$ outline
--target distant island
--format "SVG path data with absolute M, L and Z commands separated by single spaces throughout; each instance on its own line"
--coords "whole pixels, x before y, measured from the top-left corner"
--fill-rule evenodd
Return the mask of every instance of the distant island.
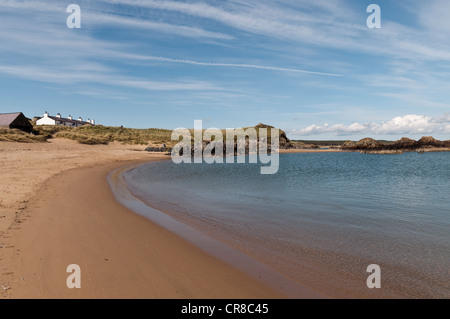
M 397 141 L 393 142 L 382 142 L 369 138 L 365 138 L 357 142 L 351 141 L 346 141 L 341 147 L 342 150 L 349 151 L 359 151 L 365 153 L 392 154 L 396 154 L 406 152 L 420 152 L 418 153 L 437 151 L 450 151 L 450 140 L 444 141 L 440 141 L 430 136 L 428 137 L 422 137 L 419 141 L 404 137 Z

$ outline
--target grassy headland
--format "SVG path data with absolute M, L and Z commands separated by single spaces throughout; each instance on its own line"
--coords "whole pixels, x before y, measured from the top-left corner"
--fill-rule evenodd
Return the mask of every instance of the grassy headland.
M 107 144 L 111 142 L 117 142 L 130 145 L 147 145 L 151 147 L 160 147 L 164 144 L 164 148 L 170 149 L 181 140 L 171 140 L 172 130 L 155 128 L 141 129 L 105 126 L 101 125 L 89 126 L 85 126 L 74 128 L 63 126 L 40 126 L 34 125 L 34 135 L 15 129 L 0 128 L 0 141 L 6 141 L 26 143 L 34 143 L 45 142 L 49 139 L 68 139 L 76 141 L 81 144 L 95 145 L 98 144 Z M 375 140 L 371 138 L 366 138 L 359 141 L 344 141 L 336 140 L 322 141 L 318 140 L 314 141 L 310 140 L 290 140 L 284 131 L 280 130 L 279 143 L 280 149 L 314 149 L 325 148 L 348 151 L 400 153 L 404 151 L 425 151 L 450 150 L 450 141 L 440 141 L 430 137 L 424 137 L 417 141 L 406 138 L 396 141 Z M 271 142 L 271 130 L 272 126 L 261 123 L 253 127 L 246 127 L 242 129 L 254 128 L 258 139 L 260 136 L 260 129 L 264 128 L 267 129 L 267 138 L 269 145 Z M 194 143 L 194 130 L 190 128 L 191 143 Z M 221 130 L 222 135 L 225 143 L 227 137 L 226 130 Z M 211 141 L 205 141 L 207 145 Z
M 94 126 L 85 126 L 74 128 L 63 126 L 38 126 L 34 125 L 34 134 L 29 134 L 18 130 L 4 129 L 0 129 L 0 141 L 12 141 L 28 143 L 33 142 L 44 142 L 52 138 L 61 138 L 73 140 L 83 144 L 95 145 L 96 144 L 107 144 L 110 142 L 119 142 L 124 144 L 139 145 L 153 145 L 158 146 L 164 144 L 169 148 L 179 142 L 176 140 L 171 140 L 172 130 L 152 128 L 146 129 L 139 129 L 120 127 L 115 127 L 98 125 Z M 290 140 L 287 138 L 286 133 L 280 130 L 280 147 L 290 147 Z M 268 140 L 271 141 L 271 132 L 270 128 L 274 127 L 262 124 L 259 124 L 254 127 L 259 138 L 260 128 L 268 128 Z M 221 130 L 224 140 L 226 140 L 226 130 Z M 190 132 L 193 143 L 194 131 L 191 129 Z

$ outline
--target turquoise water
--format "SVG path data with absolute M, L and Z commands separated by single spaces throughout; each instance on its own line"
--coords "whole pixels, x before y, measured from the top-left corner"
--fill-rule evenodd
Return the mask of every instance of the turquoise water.
M 131 192 L 150 206 L 160 210 L 214 238 L 240 250 L 293 280 L 331 297 L 450 298 L 450 152 L 441 153 L 383 155 L 352 153 L 326 153 L 280 154 L 280 170 L 274 175 L 259 175 L 260 164 L 174 164 L 170 161 L 146 164 L 127 172 L 125 176 Z M 381 266 L 381 289 L 367 289 L 367 267 L 370 263 Z

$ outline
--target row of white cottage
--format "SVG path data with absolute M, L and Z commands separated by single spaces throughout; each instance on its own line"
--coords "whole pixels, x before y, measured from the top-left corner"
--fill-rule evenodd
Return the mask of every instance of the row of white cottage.
M 95 120 L 91 120 L 89 119 L 86 121 L 82 121 L 84 120 L 80 117 L 79 116 L 78 120 L 74 120 L 70 114 L 68 118 L 63 118 L 59 112 L 56 116 L 50 116 L 46 111 L 42 117 L 36 120 L 36 125 L 60 125 L 72 127 L 78 127 L 86 125 L 95 125 Z

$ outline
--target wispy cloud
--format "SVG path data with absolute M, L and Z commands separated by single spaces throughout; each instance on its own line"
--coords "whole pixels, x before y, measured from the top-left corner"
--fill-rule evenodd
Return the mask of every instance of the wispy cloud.
M 450 49 L 448 45 L 439 41 L 434 37 L 436 22 L 432 23 L 433 13 L 422 14 L 422 19 L 430 28 L 424 31 L 387 20 L 383 21 L 383 28 L 375 32 L 368 33 L 363 14 L 358 14 L 343 1 L 326 2 L 322 1 L 315 2 L 301 1 L 295 4 L 279 2 L 253 1 L 214 2 L 214 4 L 199 2 L 140 0 L 104 0 L 105 3 L 126 5 L 134 7 L 165 11 L 192 17 L 214 21 L 226 26 L 249 33 L 319 46 L 349 51 L 413 59 L 450 60 Z M 291 10 L 292 5 L 300 7 L 305 10 L 301 12 Z M 433 0 L 433 8 L 440 8 L 439 4 L 440 0 Z M 426 8 L 419 9 L 428 13 Z
M 450 2 L 446 0 L 435 0 L 431 1 L 428 1 L 426 6 L 417 11 L 420 24 L 428 30 L 433 33 L 438 37 L 448 39 L 450 31 L 450 20 L 448 19 L 448 15 L 450 11 Z
M 285 72 L 332 76 L 340 76 L 337 74 L 292 68 L 241 63 L 218 63 L 142 55 L 130 52 L 131 46 L 118 42 L 95 39 L 90 32 L 71 32 L 65 27 L 66 9 L 60 2 L 53 2 L 0 0 L 0 7 L 11 14 L 4 15 L 0 22 L 0 42 L 9 44 L 0 48 L 0 55 L 3 59 L 0 69 L 0 73 L 28 80 L 58 84 L 83 84 L 94 83 L 99 85 L 138 89 L 149 91 L 173 91 L 177 90 L 204 91 L 224 91 L 220 86 L 209 81 L 195 79 L 185 80 L 173 78 L 169 81 L 145 78 L 124 74 L 113 64 L 104 62 L 108 60 L 121 63 L 128 62 L 133 63 L 145 61 L 186 64 L 210 67 L 222 67 L 256 69 L 278 72 Z M 184 37 L 220 39 L 226 41 L 234 38 L 221 32 L 208 31 L 199 27 L 152 21 L 112 14 L 104 14 L 94 10 L 82 10 L 83 25 L 87 25 L 128 27 L 140 30 L 156 30 Z M 37 12 L 47 12 L 45 21 L 40 20 L 38 15 L 31 14 Z M 27 18 L 31 24 L 38 23 L 40 27 L 32 28 L 22 22 Z M 75 92 L 86 92 L 86 90 L 78 90 Z
M 91 84 L 136 89 L 147 91 L 219 91 L 223 90 L 220 86 L 207 80 L 172 78 L 168 80 L 138 76 L 118 68 L 112 63 L 105 62 L 105 58 L 110 58 L 119 63 L 123 58 L 117 52 L 125 52 L 130 49 L 126 44 L 94 38 L 89 32 L 73 32 L 65 27 L 66 12 L 64 7 L 57 3 L 47 4 L 37 1 L 22 1 L 2 0 L 0 4 L 0 8 L 4 9 L 0 21 L 0 42 L 4 44 L 0 49 L 0 73 L 17 78 L 39 82 L 60 85 L 77 84 L 83 86 Z M 137 19 L 135 24 L 137 28 L 165 28 L 170 32 L 191 34 L 195 36 L 222 37 L 218 34 L 204 32 L 199 28 L 180 28 L 166 24 L 153 24 Z M 133 19 L 112 18 L 108 15 L 105 19 L 112 23 L 119 21 L 123 24 L 132 23 Z M 32 14 L 36 11 L 43 12 L 48 7 L 45 15 L 46 19 L 40 20 L 39 15 Z M 103 91 L 104 96 L 114 96 L 114 94 L 108 94 L 104 89 L 99 91 L 94 95 L 99 96 Z M 79 88 L 73 92 L 91 92 Z M 37 24 L 38 27 L 30 28 L 30 24 Z M 29 24 L 23 22 L 28 20 Z
M 150 91 L 185 91 L 183 90 L 206 91 L 213 90 L 220 91 L 224 89 L 212 83 L 205 81 L 192 80 L 176 81 L 154 81 L 141 79 L 134 77 L 102 74 L 97 72 L 93 72 L 86 70 L 66 69 L 64 73 L 54 69 L 29 66 L 14 66 L 0 65 L 0 73 L 3 73 L 40 82 L 44 82 L 58 84 L 64 83 L 68 84 L 81 83 L 87 84 L 92 83 L 139 89 Z
M 26 10 L 42 11 L 49 12 L 61 12 L 61 9 L 65 9 L 64 4 L 56 2 L 52 2 L 51 0 L 47 2 L 24 0 L 25 1 L 9 0 L 2 0 L 0 3 L 0 7 L 4 10 L 13 9 L 13 10 L 17 9 Z
M 448 124 L 436 118 L 413 114 L 436 114 L 447 108 L 450 58 L 449 23 L 442 17 L 449 6 L 445 0 L 410 1 L 416 8 L 394 22 L 394 17 L 402 15 L 398 3 L 390 5 L 395 11 L 383 15 L 382 30 L 370 30 L 364 25 L 367 16 L 364 6 L 351 0 L 317 1 L 265 0 L 164 0 L 78 0 L 82 10 L 82 29 L 66 28 L 67 3 L 56 0 L 0 0 L 0 78 L 8 88 L 8 79 L 34 81 L 37 87 L 49 87 L 53 90 L 95 97 L 126 97 L 130 103 L 164 105 L 167 110 L 174 106 L 197 105 L 200 114 L 219 106 L 225 116 L 213 116 L 228 121 L 234 121 L 229 110 L 246 114 L 241 110 L 249 110 L 247 119 L 267 115 L 267 121 L 294 122 L 290 113 L 308 114 L 307 119 L 299 117 L 305 127 L 295 132 L 303 134 L 389 134 L 431 131 L 448 132 Z M 348 118 L 359 121 L 349 125 Z M 395 118 L 399 114 L 411 114 Z M 321 124 L 325 122 L 345 124 Z M 347 106 L 357 105 L 358 109 Z
M 147 56 L 127 54 L 119 54 L 120 56 L 131 59 L 139 61 L 152 61 L 173 63 L 177 63 L 195 65 L 203 66 L 220 67 L 244 68 L 255 69 L 259 69 L 263 70 L 284 72 L 301 73 L 319 75 L 333 76 L 338 77 L 343 75 L 321 72 L 291 68 L 250 64 L 223 63 L 217 63 L 196 61 L 183 59 L 178 59 L 163 57 L 151 56 Z
M 361 28 L 354 25 L 339 22 L 339 20 L 333 18 L 333 15 L 343 10 L 330 11 L 331 6 L 320 6 L 321 9 L 325 9 L 322 16 L 318 17 L 310 14 L 293 14 L 288 8 L 284 8 L 272 2 L 269 8 L 263 1 L 258 3 L 248 1 L 228 2 L 215 2 L 214 5 L 198 2 L 138 0 L 104 0 L 105 3 L 118 4 L 151 9 L 163 10 L 215 21 L 227 26 L 250 33 L 264 35 L 279 38 L 318 44 L 323 45 L 337 45 L 343 42 L 344 38 L 336 39 L 336 35 L 347 34 L 345 35 L 355 34 L 355 30 Z M 340 28 L 339 34 L 324 32 L 326 27 L 330 32 L 332 27 L 336 27 L 336 22 Z M 322 27 L 316 28 L 320 23 Z
M 173 24 L 162 22 L 158 22 L 134 18 L 129 18 L 117 15 L 110 14 L 88 13 L 82 17 L 85 17 L 88 24 L 93 25 L 112 25 L 118 27 L 125 27 L 134 28 L 140 30 L 157 30 L 158 32 L 167 33 L 190 38 L 205 38 L 226 40 L 230 40 L 234 38 L 233 36 L 218 32 L 208 31 L 204 29 L 197 27 Z

